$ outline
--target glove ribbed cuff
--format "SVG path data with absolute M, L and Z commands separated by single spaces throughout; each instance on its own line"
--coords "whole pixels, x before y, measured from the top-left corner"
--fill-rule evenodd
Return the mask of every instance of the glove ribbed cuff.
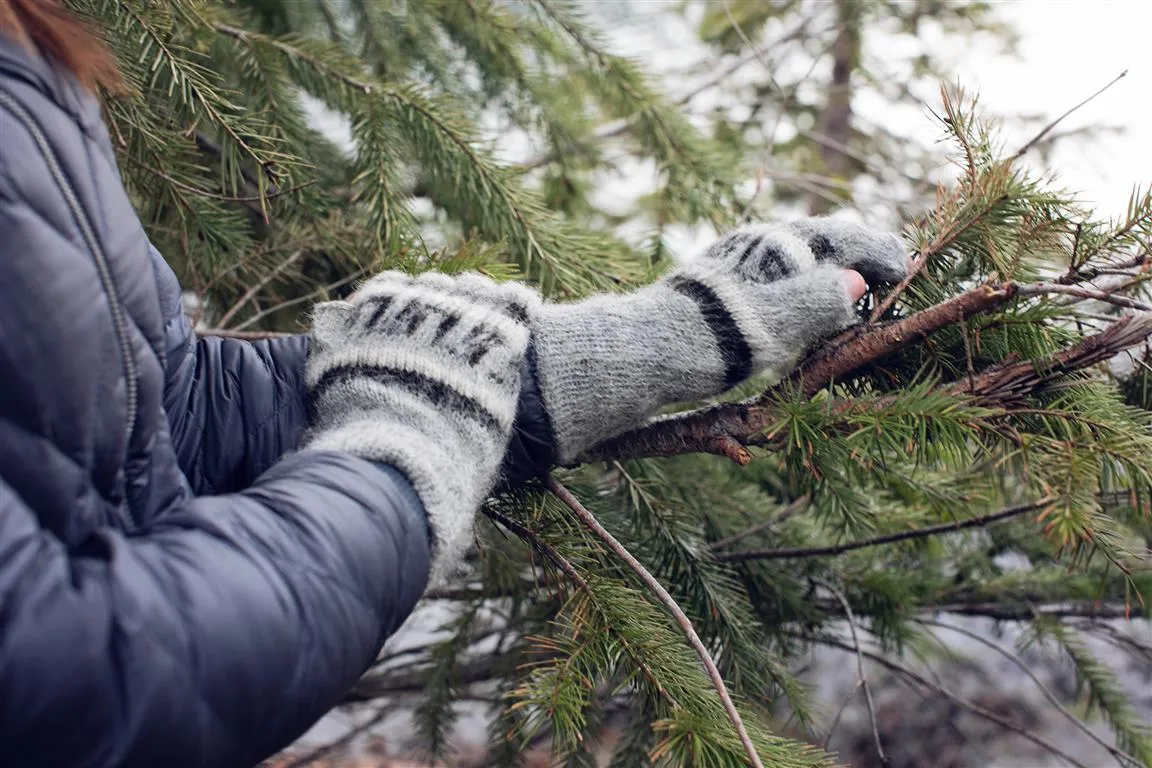
M 409 478 L 425 509 L 434 538 L 431 585 L 442 585 L 456 575 L 472 538 L 473 517 L 494 484 L 515 416 L 522 366 L 530 337 L 526 319 L 527 288 L 500 286 L 479 277 L 459 283 L 440 274 L 414 278 L 387 272 L 363 286 L 354 304 L 338 302 L 317 305 L 306 381 L 313 398 L 313 428 L 304 440 L 304 450 L 338 450 L 394 466 Z

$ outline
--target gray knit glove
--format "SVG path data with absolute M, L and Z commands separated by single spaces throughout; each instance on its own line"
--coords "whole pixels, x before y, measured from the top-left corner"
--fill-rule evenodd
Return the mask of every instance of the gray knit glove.
M 493 485 L 510 436 L 520 389 L 520 374 L 529 340 L 528 313 L 537 296 L 523 286 L 498 284 L 474 274 L 455 279 L 431 272 L 416 278 L 390 271 L 368 281 L 352 301 L 317 304 L 305 380 L 313 398 L 312 428 L 304 441 L 304 450 L 338 450 L 395 466 L 410 479 L 425 508 L 435 540 L 431 584 L 442 584 L 452 576 L 470 540 L 474 515 Z
M 544 305 L 534 314 L 533 333 L 539 384 L 554 431 L 559 462 L 566 465 L 597 443 L 640 425 L 661 406 L 716 395 L 757 374 L 769 372 L 781 377 L 793 367 L 807 347 L 855 323 L 857 318 L 843 269 L 855 269 L 869 282 L 897 282 L 907 274 L 906 251 L 897 237 L 836 219 L 819 217 L 784 226 L 743 228 L 722 238 L 697 261 L 628 296 L 599 296 L 577 303 Z

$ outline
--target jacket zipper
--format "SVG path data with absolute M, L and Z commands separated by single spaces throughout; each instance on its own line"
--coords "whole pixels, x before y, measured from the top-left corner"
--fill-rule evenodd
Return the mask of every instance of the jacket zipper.
M 28 110 L 7 92 L 0 88 L 0 105 L 10 110 L 25 126 L 42 154 L 55 181 L 65 199 L 83 237 L 93 256 L 102 286 L 108 300 L 118 344 L 122 358 L 123 372 L 126 382 L 127 416 L 124 432 L 126 457 L 131 452 L 131 440 L 136 424 L 138 400 L 138 381 L 136 364 L 127 330 L 125 314 L 115 287 L 106 257 L 96 237 L 90 221 L 74 190 L 63 171 L 58 158 L 37 121 Z M 127 513 L 133 525 L 139 525 L 128 504 L 125 484 L 125 494 L 120 503 Z

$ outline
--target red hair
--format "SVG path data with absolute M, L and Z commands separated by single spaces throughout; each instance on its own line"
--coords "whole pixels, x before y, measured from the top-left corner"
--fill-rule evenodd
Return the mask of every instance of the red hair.
M 0 0 L 0 33 L 36 50 L 71 71 L 80 82 L 93 91 L 100 87 L 115 92 L 122 91 L 123 83 L 113 58 L 98 36 L 81 20 L 69 12 L 56 0 Z

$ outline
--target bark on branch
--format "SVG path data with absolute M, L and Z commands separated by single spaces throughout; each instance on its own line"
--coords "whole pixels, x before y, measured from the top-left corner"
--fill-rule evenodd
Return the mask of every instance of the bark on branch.
M 723 455 L 745 465 L 751 457 L 744 448 L 770 423 L 771 413 L 767 406 L 777 394 L 798 389 L 808 398 L 827 385 L 867 364 L 923 339 L 941 328 L 1003 305 L 1013 298 L 1018 288 L 1013 284 L 1003 286 L 981 286 L 931 308 L 887 325 L 867 326 L 837 339 L 804 362 L 789 378 L 755 399 L 741 403 L 720 405 L 657 420 L 648 425 L 598 445 L 581 457 L 582 461 L 618 460 L 648 457 L 663 457 L 699 452 Z
M 997 286 L 983 285 L 928 309 L 886 325 L 865 327 L 840 337 L 808 358 L 789 378 L 759 396 L 743 402 L 718 405 L 658 419 L 592 448 L 580 460 L 584 462 L 673 456 L 691 453 L 709 453 L 725 456 L 743 465 L 751 458 L 745 446 L 764 444 L 761 433 L 775 418 L 771 403 L 780 395 L 798 391 L 809 398 L 833 382 L 947 326 L 1002 306 L 1019 294 L 1036 295 L 1035 286 L 1020 286 L 1011 283 Z M 1008 359 L 976 375 L 947 387 L 954 394 L 976 396 L 983 405 L 1006 405 L 1044 388 L 1067 374 L 1090 367 L 1140 343 L 1152 336 L 1152 312 L 1123 317 L 1097 334 L 1091 336 L 1043 361 Z

